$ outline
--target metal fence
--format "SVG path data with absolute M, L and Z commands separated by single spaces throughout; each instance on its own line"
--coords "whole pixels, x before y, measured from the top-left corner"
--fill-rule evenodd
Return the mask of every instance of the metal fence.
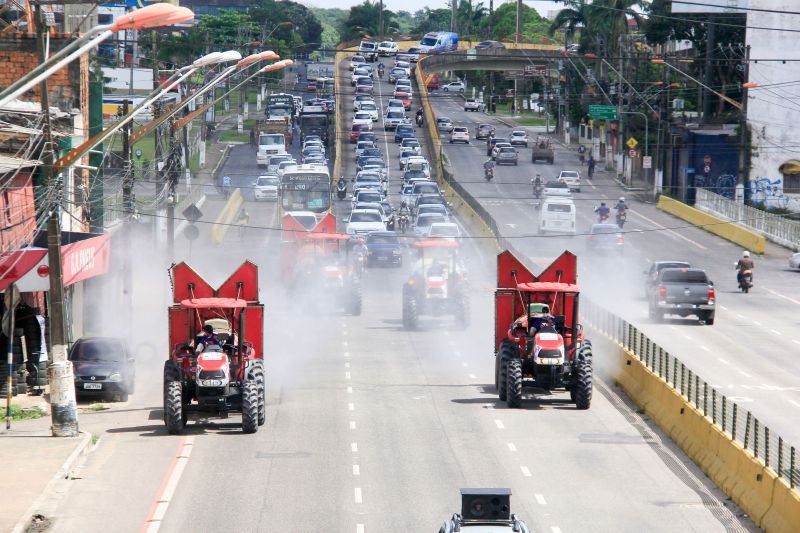
M 800 484 L 800 459 L 797 455 L 797 449 L 785 442 L 781 436 L 773 432 L 749 411 L 739 405 L 710 385 L 682 362 L 654 342 L 632 324 L 584 297 L 581 308 L 582 320 L 631 352 L 653 372 L 662 378 L 725 433 L 749 451 L 796 490 Z
M 734 201 L 703 188 L 697 188 L 696 194 L 695 208 L 737 223 L 742 226 L 762 234 L 772 242 L 797 250 L 800 245 L 800 222 L 777 215 Z

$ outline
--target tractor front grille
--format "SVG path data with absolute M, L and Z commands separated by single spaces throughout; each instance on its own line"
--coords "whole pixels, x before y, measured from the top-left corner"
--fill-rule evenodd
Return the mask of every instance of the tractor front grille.
M 224 370 L 212 370 L 214 371 L 206 370 L 200 370 L 199 374 L 198 379 L 224 379 L 226 376 Z

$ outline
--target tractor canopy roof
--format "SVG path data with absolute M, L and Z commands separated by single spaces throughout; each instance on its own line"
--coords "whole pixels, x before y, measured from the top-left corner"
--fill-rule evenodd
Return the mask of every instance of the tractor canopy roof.
M 455 249 L 459 247 L 458 243 L 454 241 L 446 239 L 429 239 L 431 240 L 418 241 L 412 244 L 414 247 L 419 249 L 426 248 L 436 248 Z
M 210 297 L 208 298 L 194 298 L 181 300 L 180 305 L 185 308 L 195 308 L 199 309 L 218 308 L 244 308 L 248 306 L 247 300 L 232 298 L 220 298 Z
M 342 241 L 350 239 L 351 237 L 350 235 L 334 233 L 310 233 L 304 236 L 302 240 L 317 241 Z
M 575 293 L 579 293 L 580 291 L 578 286 L 574 284 L 554 282 L 531 282 L 527 283 L 521 283 L 516 286 L 517 290 L 521 292 L 552 292 Z

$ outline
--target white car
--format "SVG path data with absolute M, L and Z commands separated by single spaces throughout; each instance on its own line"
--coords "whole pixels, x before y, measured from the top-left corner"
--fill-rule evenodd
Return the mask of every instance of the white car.
M 580 178 L 580 173 L 577 171 L 570 171 L 562 170 L 558 176 L 558 180 L 564 183 L 566 183 L 570 191 L 580 192 L 581 181 Z
M 492 160 L 496 160 L 497 156 L 502 148 L 510 148 L 512 144 L 505 142 L 496 142 L 493 147 L 491 156 Z
M 395 109 L 389 108 L 386 113 L 384 117 L 384 130 L 392 129 L 396 129 L 398 125 L 403 124 L 407 120 L 404 111 L 400 111 Z
M 450 222 L 436 222 L 431 224 L 428 234 L 428 237 L 435 237 L 444 238 L 450 240 L 458 240 L 461 236 L 460 230 L 457 224 Z
M 278 197 L 278 192 L 280 183 L 280 179 L 274 175 L 264 175 L 258 177 L 253 187 L 254 197 L 255 201 L 264 200 L 270 200 L 277 201 Z
M 407 159 L 404 166 L 404 171 L 417 170 L 422 171 L 427 179 L 430 179 L 430 165 L 427 160 L 422 156 L 415 156 Z
M 442 86 L 442 91 L 447 92 L 452 92 L 463 93 L 465 89 L 465 84 L 460 81 L 452 82 Z
M 410 148 L 414 149 L 417 155 L 421 155 L 421 146 L 418 140 L 414 138 L 406 138 L 401 141 L 399 149 L 401 153 L 404 148 Z
M 294 160 L 285 161 L 280 163 L 275 171 L 278 177 L 278 178 L 282 178 L 283 174 L 288 170 L 294 169 L 297 165 L 297 162 Z
M 361 55 L 357 54 L 352 56 L 350 61 L 349 68 L 352 71 L 359 67 L 358 66 L 366 63 L 366 59 Z
M 449 141 L 451 144 L 457 142 L 463 142 L 469 144 L 470 140 L 469 131 L 467 127 L 454 127 L 450 133 L 450 139 Z
M 371 77 L 371 73 L 368 69 L 361 67 L 356 67 L 353 71 L 351 78 L 351 86 L 356 86 L 356 81 L 357 83 L 358 78 L 365 77 Z
M 285 213 L 291 216 L 300 223 L 303 228 L 309 231 L 313 230 L 316 226 L 318 222 L 315 213 L 311 211 L 289 211 Z
M 465 100 L 464 107 L 464 111 L 481 112 L 485 111 L 485 104 L 478 100 L 470 98 Z
M 405 107 L 402 100 L 397 99 L 390 99 L 386 105 L 386 110 L 387 112 L 392 110 L 397 111 L 401 111 L 405 116 Z
M 546 181 L 543 188 L 543 196 L 571 196 L 570 190 L 567 184 L 563 182 L 554 180 Z
M 365 111 L 360 111 L 355 113 L 352 122 L 353 125 L 360 124 L 368 125 L 371 129 L 373 121 L 372 113 Z
M 416 237 L 427 237 L 434 223 L 443 223 L 447 222 L 447 218 L 439 213 L 424 213 L 416 217 L 414 231 Z
M 367 101 L 375 103 L 374 97 L 371 95 L 356 95 L 354 99 L 353 111 L 359 111 L 358 105 L 359 106 L 361 102 Z
M 378 46 L 378 54 L 381 56 L 386 56 L 395 55 L 399 52 L 399 47 L 397 43 L 389 41 L 383 41 Z
M 373 231 L 385 231 L 386 227 L 382 219 L 381 212 L 373 209 L 355 209 L 351 211 L 346 227 L 346 234 L 350 235 L 363 234 L 369 233 Z
M 524 145 L 526 148 L 528 145 L 528 138 L 527 133 L 523 130 L 514 130 L 511 134 L 509 142 L 512 146 L 517 145 Z
M 796 253 L 794 253 L 789 259 L 789 268 L 794 269 L 800 269 L 800 252 Z
M 365 112 L 370 114 L 374 123 L 378 120 L 379 116 L 378 106 L 373 102 L 364 101 L 359 103 L 358 110 L 357 112 L 361 113 Z

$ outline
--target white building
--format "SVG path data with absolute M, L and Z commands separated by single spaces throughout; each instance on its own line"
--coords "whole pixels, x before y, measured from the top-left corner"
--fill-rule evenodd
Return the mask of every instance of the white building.
M 772 208 L 784 208 L 800 212 L 800 83 L 800 35 L 796 31 L 800 26 L 800 15 L 784 13 L 800 11 L 800 3 L 796 0 L 761 0 L 749 3 L 760 8 L 785 12 L 775 13 L 748 11 L 747 43 L 750 47 L 749 81 L 759 85 L 749 91 L 747 116 L 752 135 L 752 155 L 749 182 L 752 201 Z

